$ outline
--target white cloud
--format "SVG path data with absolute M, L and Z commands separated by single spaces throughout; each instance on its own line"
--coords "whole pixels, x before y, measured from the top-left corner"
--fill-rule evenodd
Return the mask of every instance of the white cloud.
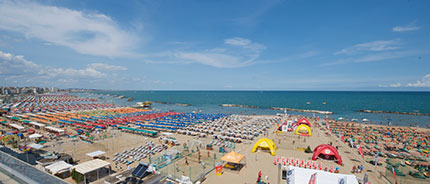
M 430 74 L 425 75 L 421 80 L 418 80 L 414 83 L 409 83 L 408 82 L 407 87 L 430 87 Z
M 187 62 L 199 63 L 215 67 L 224 68 L 233 68 L 246 66 L 250 64 L 255 58 L 250 58 L 247 60 L 243 59 L 239 56 L 235 56 L 221 53 L 211 52 L 176 52 L 175 55 L 176 59 Z
M 86 68 L 82 69 L 68 68 L 57 68 L 46 66 L 39 65 L 30 61 L 26 60 L 23 56 L 15 55 L 8 53 L 0 51 L 0 76 L 5 80 L 1 81 L 5 84 L 28 85 L 42 85 L 48 82 L 60 84 L 65 82 L 63 81 L 76 82 L 85 82 L 89 80 L 100 79 L 108 78 L 108 74 L 101 71 L 127 70 L 126 67 L 105 64 L 101 63 L 97 63 L 89 64 Z
M 375 52 L 382 51 L 386 51 L 399 49 L 399 47 L 397 45 L 399 44 L 397 40 L 382 40 L 380 41 L 376 41 L 358 44 L 354 45 L 355 46 L 348 47 L 334 53 L 335 55 L 346 54 L 356 54 L 365 51 L 371 51 Z
M 245 46 L 251 44 L 251 41 L 250 40 L 238 37 L 233 38 L 225 39 L 224 42 L 226 44 L 240 46 Z
M 53 44 L 72 48 L 79 53 L 98 56 L 105 56 L 109 57 L 126 56 L 131 54 L 130 50 L 135 46 L 137 38 L 131 33 L 121 29 L 111 18 L 103 14 L 79 11 L 61 7 L 50 6 L 39 4 L 34 2 L 0 1 L 0 29 L 10 31 L 22 33 L 28 38 L 36 38 Z
M 386 52 L 371 54 L 355 57 L 350 57 L 342 59 L 340 59 L 334 62 L 326 63 L 325 63 L 320 66 L 328 66 L 341 64 L 352 63 L 376 62 L 381 61 L 402 58 L 413 56 L 415 56 L 419 54 L 428 54 L 428 52 L 424 51 L 415 50 L 411 50 L 409 51 L 402 51 Z
M 396 26 L 392 28 L 392 31 L 395 32 L 402 32 L 413 31 L 418 30 L 421 28 L 417 26 L 416 27 L 413 23 L 405 26 Z
M 102 70 L 114 71 L 121 70 L 127 70 L 128 68 L 123 66 L 109 65 L 110 64 L 100 63 L 93 63 L 89 65 L 88 64 L 88 68 L 94 69 L 97 70 L 97 69 Z
M 266 49 L 266 47 L 264 45 L 256 43 L 253 43 L 251 40 L 243 38 L 238 37 L 234 37 L 234 38 L 225 39 L 224 42 L 225 44 L 235 46 L 240 46 L 247 49 L 251 49 L 255 51 L 260 51 Z
M 395 84 L 381 85 L 378 86 L 380 87 L 387 87 L 396 88 L 401 87 L 401 83 L 395 83 Z
M 233 38 L 225 39 L 223 46 L 204 50 L 197 50 L 190 51 L 184 50 L 166 51 L 168 52 L 155 53 L 148 55 L 145 62 L 152 63 L 170 63 L 183 64 L 198 63 L 219 68 L 234 68 L 248 66 L 254 63 L 259 58 L 260 54 L 266 47 L 262 44 L 251 42 L 253 41 L 246 39 L 237 37 Z

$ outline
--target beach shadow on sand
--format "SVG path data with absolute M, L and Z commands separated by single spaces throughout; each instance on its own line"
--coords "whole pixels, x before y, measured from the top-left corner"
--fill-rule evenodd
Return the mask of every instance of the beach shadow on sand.
M 350 160 L 358 163 L 359 163 L 362 162 L 356 159 L 352 159 Z
M 343 152 L 349 154 L 352 152 L 346 151 Z

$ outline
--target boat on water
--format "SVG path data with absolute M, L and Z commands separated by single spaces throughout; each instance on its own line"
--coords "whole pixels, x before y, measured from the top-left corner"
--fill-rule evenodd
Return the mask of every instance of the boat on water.
M 353 118 L 352 120 L 351 118 L 351 121 L 356 122 L 358 122 L 358 119 Z
M 362 121 L 364 122 L 368 122 L 369 120 L 365 118 L 363 118 Z
M 135 99 L 131 97 L 126 100 L 129 101 L 129 102 L 134 100 Z
M 120 99 L 124 99 L 126 97 L 124 96 L 119 96 L 118 98 Z
M 152 104 L 152 102 L 150 101 L 146 101 L 144 102 L 137 102 L 135 106 L 137 108 L 141 108 L 150 109 Z

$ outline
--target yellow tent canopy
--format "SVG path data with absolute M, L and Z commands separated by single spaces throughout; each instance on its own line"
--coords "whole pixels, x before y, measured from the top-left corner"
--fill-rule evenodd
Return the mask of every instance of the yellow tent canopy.
M 232 151 L 232 152 L 226 154 L 222 157 L 221 158 L 222 161 L 234 163 L 238 164 L 244 159 L 245 155 Z
M 275 155 L 275 150 L 277 149 L 275 144 L 271 139 L 265 138 L 261 138 L 261 139 L 257 141 L 257 142 L 253 147 L 251 151 L 253 153 L 259 148 L 264 149 L 268 149 L 270 150 L 272 155 Z
M 302 133 L 309 134 L 307 135 L 312 136 L 312 134 L 311 130 L 309 126 L 305 124 L 302 124 L 300 125 L 296 128 L 295 133 L 297 135 Z

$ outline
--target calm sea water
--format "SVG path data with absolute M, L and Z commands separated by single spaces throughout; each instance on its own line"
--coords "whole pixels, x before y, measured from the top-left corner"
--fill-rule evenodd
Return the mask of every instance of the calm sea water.
M 281 113 L 283 112 L 269 109 L 272 107 L 283 107 L 301 109 L 307 109 L 331 111 L 335 113 L 329 117 L 336 118 L 342 117 L 347 120 L 356 119 L 360 121 L 365 118 L 377 124 L 381 123 L 386 124 L 389 120 L 394 124 L 405 126 L 412 124 L 417 124 L 421 126 L 426 126 L 430 121 L 430 116 L 420 116 L 389 114 L 379 114 L 361 113 L 358 111 L 364 109 L 390 111 L 430 113 L 430 92 L 349 92 L 315 91 L 97 91 L 98 94 L 102 94 L 121 95 L 134 98 L 134 102 L 126 102 L 126 99 L 120 99 L 103 96 L 103 100 L 110 101 L 123 105 L 133 105 L 138 101 L 155 101 L 166 102 L 170 104 L 180 103 L 193 105 L 188 107 L 173 105 L 160 104 L 154 103 L 153 107 L 164 110 L 173 110 L 183 112 L 198 110 L 210 113 L 218 112 L 231 113 L 254 114 L 271 114 Z M 260 108 L 257 109 L 241 108 L 221 107 L 220 104 L 236 104 L 256 106 Z M 294 114 L 300 113 L 288 112 Z

